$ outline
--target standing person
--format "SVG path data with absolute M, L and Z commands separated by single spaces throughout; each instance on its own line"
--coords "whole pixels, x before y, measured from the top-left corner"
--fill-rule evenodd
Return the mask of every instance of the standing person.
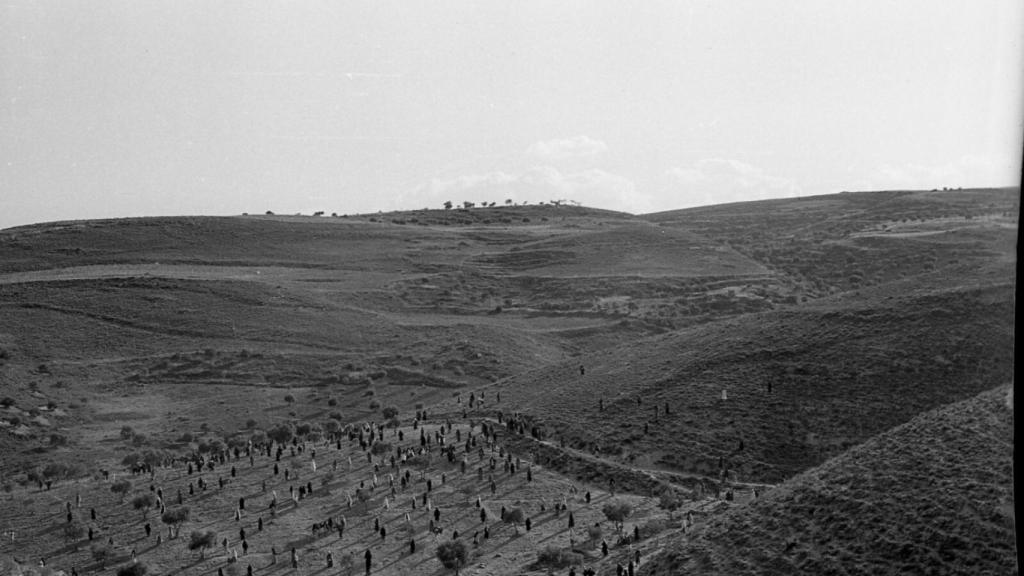
M 364 554 L 365 566 L 365 573 L 367 576 L 371 573 L 372 565 L 372 554 L 371 549 L 367 548 Z

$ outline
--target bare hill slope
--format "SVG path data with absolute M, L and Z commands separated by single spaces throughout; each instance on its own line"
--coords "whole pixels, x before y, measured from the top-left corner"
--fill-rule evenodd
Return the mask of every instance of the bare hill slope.
M 1016 574 L 1013 509 L 1013 388 L 1002 386 L 962 402 L 931 411 L 771 490 L 767 495 L 708 522 L 704 528 L 682 539 L 642 569 L 641 574 L 847 574 L 910 573 L 945 574 Z

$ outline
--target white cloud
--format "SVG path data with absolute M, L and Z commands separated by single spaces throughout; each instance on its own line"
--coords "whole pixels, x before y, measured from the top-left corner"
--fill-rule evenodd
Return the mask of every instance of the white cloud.
M 1020 158 L 1008 156 L 986 156 L 966 155 L 954 161 L 943 164 L 907 164 L 897 165 L 885 164 L 878 168 L 872 181 L 875 188 L 906 189 L 927 189 L 947 187 L 989 187 L 1014 185 L 1020 182 Z
M 599 169 L 593 169 L 564 173 L 550 166 L 537 166 L 519 172 L 511 173 L 496 171 L 480 174 L 464 175 L 444 180 L 435 178 L 428 184 L 417 190 L 417 196 L 427 196 L 436 204 L 448 199 L 457 204 L 465 200 L 478 203 L 485 202 L 503 203 L 506 198 L 518 202 L 527 201 L 532 204 L 554 200 L 571 200 L 587 206 L 636 213 L 649 212 L 653 204 L 649 196 L 639 193 L 631 180 Z
M 673 190 L 677 195 L 669 202 L 677 208 L 773 198 L 800 196 L 802 188 L 795 181 L 765 173 L 761 168 L 733 159 L 711 158 L 701 160 L 687 167 L 677 167 L 669 169 L 667 173 L 674 185 Z
M 527 155 L 535 157 L 546 161 L 559 160 L 571 158 L 581 158 L 597 156 L 607 151 L 608 147 L 605 142 L 581 135 L 571 138 L 536 142 L 527 149 Z

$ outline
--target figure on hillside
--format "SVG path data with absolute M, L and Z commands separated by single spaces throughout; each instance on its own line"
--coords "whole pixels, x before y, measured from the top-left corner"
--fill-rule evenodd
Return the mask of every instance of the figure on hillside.
M 365 575 L 369 576 L 372 568 L 372 554 L 371 549 L 367 548 L 364 554 L 365 566 Z
M 579 366 L 579 371 L 581 376 L 585 375 L 585 367 L 582 365 Z

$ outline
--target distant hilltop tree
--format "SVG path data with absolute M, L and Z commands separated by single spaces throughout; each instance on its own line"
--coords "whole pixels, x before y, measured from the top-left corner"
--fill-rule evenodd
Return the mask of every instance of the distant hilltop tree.
M 475 207 L 475 203 L 468 201 L 463 201 L 463 206 L 466 210 L 467 209 Z
M 446 210 L 447 210 L 451 209 L 453 205 L 451 201 L 449 200 L 450 201 L 445 201 L 443 205 Z

